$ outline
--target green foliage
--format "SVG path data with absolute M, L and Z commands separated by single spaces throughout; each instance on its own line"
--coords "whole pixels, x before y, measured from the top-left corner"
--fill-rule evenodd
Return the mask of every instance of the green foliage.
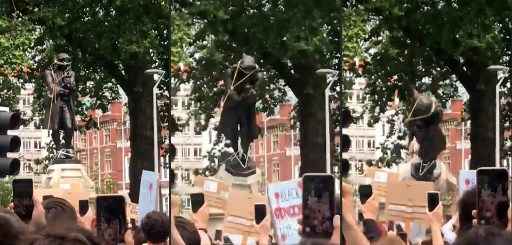
M 25 18 L 17 17 L 11 17 L 0 15 L 0 105 L 9 107 L 13 111 L 18 103 L 17 96 L 19 95 L 23 80 L 27 80 L 31 72 L 33 64 L 30 56 L 34 54 L 32 49 L 35 39 L 39 34 L 39 30 Z
M 11 203 L 12 199 L 12 177 L 7 177 L 9 178 L 1 179 L 0 180 L 0 208 L 6 208 Z
M 44 158 L 39 159 L 35 159 L 34 163 L 37 167 L 37 171 L 33 171 L 35 175 L 46 174 L 48 168 L 53 162 L 56 158 L 57 157 L 57 153 L 56 148 L 52 140 L 47 144 L 46 153 L 47 153 Z
M 211 117 L 223 94 L 217 88 L 217 82 L 226 78 L 224 73 L 228 67 L 237 62 L 243 52 L 255 57 L 260 66 L 265 72 L 263 81 L 257 89 L 259 99 L 258 110 L 272 114 L 277 105 L 286 100 L 285 86 L 289 86 L 298 97 L 309 87 L 307 82 L 303 82 L 305 74 L 310 75 L 318 68 L 333 67 L 337 61 L 337 47 L 339 47 L 339 13 L 331 10 L 336 7 L 336 1 L 248 1 L 240 2 L 206 0 L 202 1 L 179 1 L 174 7 L 178 13 L 176 22 L 180 22 L 179 16 L 187 14 L 194 24 L 189 28 L 194 29 L 194 45 L 190 54 L 194 60 L 195 69 L 191 80 L 193 84 L 193 99 L 198 105 L 197 115 L 206 115 L 206 122 Z
M 506 1 L 495 1 L 491 4 L 486 1 L 474 1 L 458 2 L 438 0 L 434 1 L 416 1 L 389 0 L 385 1 L 370 1 L 357 6 L 367 12 L 366 19 L 372 28 L 365 44 L 367 53 L 370 57 L 370 64 L 367 70 L 367 74 L 370 81 L 368 92 L 371 103 L 370 112 L 376 116 L 385 111 L 386 102 L 392 99 L 394 91 L 398 89 L 401 100 L 406 101 L 410 99 L 406 90 L 410 87 L 415 87 L 422 91 L 429 91 L 444 104 L 451 98 L 456 97 L 459 91 L 456 86 L 456 82 L 460 82 L 468 92 L 475 89 L 480 81 L 471 77 L 478 76 L 489 64 L 499 64 L 509 59 L 504 52 L 503 32 L 506 26 L 510 26 L 510 19 L 506 17 L 510 15 L 511 5 Z M 394 82 L 389 82 L 392 76 L 398 76 Z

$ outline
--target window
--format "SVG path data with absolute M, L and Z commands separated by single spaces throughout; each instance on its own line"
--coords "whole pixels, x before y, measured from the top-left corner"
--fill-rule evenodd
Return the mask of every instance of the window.
M 162 206 L 164 213 L 166 213 L 168 216 L 169 212 L 168 208 L 169 206 L 169 197 L 168 195 L 164 195 L 163 198 L 163 208 Z
M 276 134 L 271 134 L 271 152 L 277 152 L 278 150 L 278 135 Z
M 259 152 L 258 150 L 259 154 L 264 154 L 264 141 L 260 141 L 259 144 Z
M 111 143 L 110 129 L 106 129 L 105 131 L 104 138 L 104 144 L 106 144 L 106 145 Z
M 178 107 L 179 102 L 178 98 L 173 98 L 171 99 L 172 109 L 177 109 Z
M 30 141 L 28 140 L 24 140 L 23 143 L 23 149 L 25 150 L 29 150 L 31 149 L 30 145 Z
M 97 139 L 98 141 L 97 134 L 93 134 L 92 146 L 94 146 L 98 143 Z
M 111 154 L 110 150 L 106 150 L 108 151 L 105 151 L 105 158 L 106 172 L 112 172 L 112 163 Z
M 190 210 L 191 208 L 191 200 L 189 195 L 185 195 L 181 197 L 182 201 L 182 208 L 185 210 Z
M 84 147 L 85 149 L 86 145 L 86 136 L 84 137 L 80 137 L 80 141 L 81 147 Z
M 273 163 L 272 166 L 273 164 L 272 173 L 272 181 L 280 181 L 279 170 L 279 163 Z

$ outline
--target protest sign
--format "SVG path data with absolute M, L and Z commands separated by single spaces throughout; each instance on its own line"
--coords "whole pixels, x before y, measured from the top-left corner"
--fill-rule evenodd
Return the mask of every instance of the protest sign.
M 230 190 L 227 204 L 226 205 L 226 217 L 224 221 L 223 228 L 224 233 L 228 235 L 233 241 L 233 239 L 239 242 L 234 244 L 246 245 L 250 242 L 251 238 L 258 237 L 254 221 L 254 203 L 266 203 L 264 198 L 261 195 L 250 193 L 246 191 L 235 189 Z
M 415 220 L 422 221 L 426 220 L 426 211 L 427 201 L 426 192 L 435 190 L 433 182 L 413 181 L 393 181 L 388 183 L 388 188 L 393 191 L 388 192 L 386 211 L 390 220 L 397 220 L 409 223 Z
M 372 179 L 372 184 L 373 192 L 379 201 L 385 201 L 388 195 L 388 190 L 389 188 L 388 183 L 398 181 L 398 174 L 386 170 L 382 170 L 374 168 L 370 168 L 366 170 L 366 176 Z
M 226 208 L 226 202 L 227 194 L 229 187 L 222 181 L 212 178 L 206 178 L 201 176 L 197 176 L 194 181 L 194 186 L 203 192 L 205 197 L 205 201 L 207 202 L 210 209 L 214 209 L 225 210 Z
M 460 170 L 459 173 L 458 180 L 459 196 L 461 196 L 462 195 L 464 191 L 470 190 L 472 188 L 476 186 L 476 170 Z
M 273 224 L 277 237 L 278 244 L 298 244 L 301 238 L 299 234 L 298 218 L 302 215 L 302 180 L 292 180 L 289 181 L 274 183 L 268 185 L 267 193 L 271 210 Z
M 155 172 L 143 170 L 141 178 L 140 186 L 139 203 L 139 218 L 138 222 L 139 224 L 143 217 L 148 213 L 156 209 L 157 193 L 158 190 L 157 179 Z

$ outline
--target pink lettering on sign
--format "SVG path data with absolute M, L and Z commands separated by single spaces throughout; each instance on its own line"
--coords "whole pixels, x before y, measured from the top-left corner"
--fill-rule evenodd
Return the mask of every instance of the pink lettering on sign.
M 278 207 L 273 210 L 276 219 L 281 220 L 288 218 L 296 218 L 300 216 L 302 212 L 302 205 L 300 204 L 296 204 L 286 207 Z

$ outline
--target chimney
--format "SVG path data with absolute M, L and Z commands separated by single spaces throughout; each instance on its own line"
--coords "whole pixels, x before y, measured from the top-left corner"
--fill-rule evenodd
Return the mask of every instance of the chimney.
M 459 113 L 463 110 L 464 106 L 464 103 L 462 99 L 452 99 L 451 102 L 451 107 L 450 105 L 451 112 L 454 112 Z

